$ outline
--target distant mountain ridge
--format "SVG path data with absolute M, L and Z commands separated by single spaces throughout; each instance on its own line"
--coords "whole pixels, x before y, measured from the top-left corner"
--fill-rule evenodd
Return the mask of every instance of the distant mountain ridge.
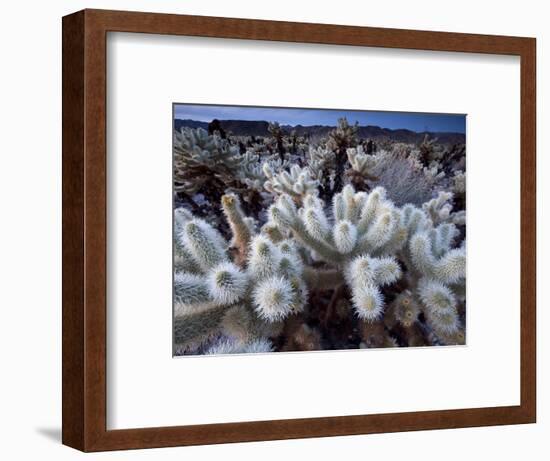
M 430 138 L 437 138 L 439 143 L 446 144 L 461 144 L 465 143 L 465 134 L 454 132 L 432 132 L 428 131 L 418 132 L 406 129 L 390 129 L 377 126 L 358 126 L 358 136 L 364 139 L 389 139 L 400 142 L 411 143 L 421 143 L 427 133 Z M 226 131 L 238 136 L 269 136 L 268 128 L 269 123 L 265 121 L 225 120 L 220 120 L 221 127 Z M 286 125 L 280 125 L 287 133 L 292 130 L 296 130 L 297 135 L 302 136 L 306 135 L 323 137 L 327 136 L 329 132 L 335 128 L 334 126 L 319 125 L 307 126 L 298 125 L 294 126 Z M 174 119 L 174 129 L 179 131 L 183 127 L 208 129 L 208 123 L 189 119 Z

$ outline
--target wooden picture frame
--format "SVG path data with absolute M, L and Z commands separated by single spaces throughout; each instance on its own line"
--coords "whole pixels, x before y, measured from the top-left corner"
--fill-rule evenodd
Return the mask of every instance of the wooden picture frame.
M 96 451 L 331 436 L 510 424 L 533 423 L 536 419 L 536 146 L 536 41 L 532 38 L 405 30 L 177 15 L 95 10 L 85 10 L 63 17 L 63 377 L 63 443 L 83 451 Z M 109 31 L 358 46 L 511 55 L 521 58 L 521 404 L 515 406 L 348 416 L 116 430 L 106 430 L 106 264 L 107 258 L 106 217 L 106 36 Z

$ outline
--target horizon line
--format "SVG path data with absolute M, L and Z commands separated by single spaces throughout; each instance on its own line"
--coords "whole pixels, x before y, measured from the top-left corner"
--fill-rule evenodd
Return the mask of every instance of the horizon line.
M 377 125 L 358 125 L 356 126 L 366 128 L 370 127 L 379 128 L 383 130 L 396 131 L 403 130 L 419 134 L 428 133 L 460 134 L 465 136 L 466 132 L 456 131 L 425 130 L 419 131 L 404 127 L 398 128 L 390 128 Z M 299 126 L 305 128 L 318 127 L 335 128 L 336 125 L 317 124 L 311 125 L 304 125 L 299 123 L 295 125 L 285 123 L 279 125 L 282 127 L 297 127 Z M 257 122 L 272 123 L 267 120 L 261 120 L 229 119 L 217 118 L 221 122 Z M 174 120 L 198 122 L 201 123 L 209 123 L 215 119 L 205 120 L 201 120 L 190 118 L 179 118 L 175 117 Z
M 351 123 L 357 122 L 360 127 L 372 126 L 390 130 L 407 130 L 418 133 L 455 133 L 466 134 L 466 114 L 422 112 L 411 112 L 341 109 L 327 109 L 288 107 L 229 105 L 172 103 L 173 119 L 190 120 L 201 122 L 209 122 L 214 119 L 223 120 L 267 122 L 277 122 L 282 125 L 310 127 L 317 126 L 336 127 L 339 119 L 344 117 Z

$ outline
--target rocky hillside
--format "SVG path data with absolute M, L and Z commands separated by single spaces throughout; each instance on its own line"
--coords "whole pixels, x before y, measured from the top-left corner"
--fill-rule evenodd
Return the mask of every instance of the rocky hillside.
M 389 139 L 400 142 L 416 144 L 422 142 L 426 134 L 431 138 L 437 138 L 439 143 L 444 144 L 461 144 L 465 143 L 465 135 L 462 133 L 446 132 L 428 132 L 430 131 L 417 132 L 405 129 L 398 129 L 394 130 L 370 125 L 368 126 L 359 126 L 357 134 L 360 138 L 367 139 Z M 268 136 L 268 121 L 220 120 L 221 127 L 227 132 L 237 136 Z M 299 136 L 313 136 L 326 137 L 330 131 L 334 129 L 334 126 L 315 125 L 309 126 L 295 125 L 297 126 L 282 125 L 283 130 L 288 133 L 294 129 Z M 187 119 L 174 119 L 174 128 L 179 131 L 181 127 L 198 128 L 208 129 L 208 122 L 199 121 Z

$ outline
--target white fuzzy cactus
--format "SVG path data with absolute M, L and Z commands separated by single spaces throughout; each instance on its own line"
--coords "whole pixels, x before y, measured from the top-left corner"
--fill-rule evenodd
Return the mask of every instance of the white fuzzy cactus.
M 385 198 L 385 190 L 378 188 L 368 194 L 355 192 L 351 186 L 346 186 L 342 192 L 334 197 L 331 218 L 327 217 L 322 202 L 316 197 L 307 197 L 302 208 L 297 209 L 289 198 L 282 196 L 270 209 L 271 220 L 284 231 L 288 229 L 299 242 L 327 263 L 345 270 L 345 279 L 352 292 L 352 304 L 357 315 L 364 320 L 374 321 L 380 318 L 384 311 L 384 301 L 380 287 L 393 283 L 401 277 L 401 268 L 393 254 L 402 254 L 404 264 L 408 267 L 410 283 L 416 286 L 414 281 L 426 280 L 446 286 L 463 285 L 465 280 L 465 248 L 452 246 L 459 232 L 453 224 L 444 222 L 435 227 L 429 210 L 434 206 L 432 201 L 422 209 L 409 205 L 397 208 Z M 455 308 L 453 317 L 451 310 L 436 314 L 432 306 L 426 304 L 426 297 L 419 295 L 420 300 L 426 309 L 426 316 L 438 332 L 447 334 L 458 329 L 458 315 Z M 441 329 L 444 320 L 452 326 Z M 411 278 L 412 273 L 419 274 Z
M 308 150 L 308 168 L 310 171 L 313 178 L 320 181 L 323 179 L 323 175 L 334 173 L 336 157 L 335 153 L 331 150 L 324 147 L 315 147 L 310 146 Z
M 283 277 L 273 276 L 261 280 L 255 287 L 253 293 L 253 303 L 257 313 L 260 317 L 269 321 L 274 321 L 281 320 L 288 316 L 292 310 L 292 288 L 289 281 Z
M 216 266 L 207 274 L 208 278 L 208 287 L 210 295 L 216 304 L 223 305 L 230 305 L 238 301 L 244 297 L 248 283 L 248 276 L 240 270 L 234 263 L 225 262 Z
M 269 211 L 271 221 L 284 232 L 290 230 L 296 239 L 327 262 L 338 265 L 346 264 L 358 255 L 369 254 L 377 256 L 393 253 L 403 245 L 404 239 L 400 233 L 401 227 L 401 212 L 385 199 L 384 190 L 378 188 L 368 194 L 363 192 L 355 193 L 353 187 L 349 185 L 333 197 L 332 216 L 328 218 L 322 202 L 314 196 L 309 196 L 304 199 L 304 205 L 298 210 L 288 195 L 282 195 Z
M 209 172 L 213 175 L 223 180 L 231 180 L 239 174 L 243 160 L 237 147 L 230 144 L 218 136 L 209 135 L 207 131 L 201 128 L 196 129 L 182 128 L 180 132 L 174 131 L 174 174 L 175 190 L 191 194 L 199 190 L 204 180 L 205 172 Z
M 222 197 L 222 207 L 234 236 L 229 244 L 210 224 L 185 212 L 177 212 L 175 221 L 178 243 L 176 247 L 185 270 L 176 272 L 174 280 L 180 347 L 186 344 L 184 333 L 189 335 L 190 347 L 211 338 L 214 330 L 226 336 L 232 331 L 239 331 L 234 322 L 226 330 L 223 310 L 242 312 L 238 315 L 255 334 L 238 332 L 240 344 L 263 337 L 267 327 L 262 325 L 277 324 L 306 307 L 308 300 L 308 290 L 338 287 L 345 283 L 349 288 L 351 306 L 356 317 L 364 322 L 378 322 L 385 314 L 384 290 L 401 279 L 405 267 L 407 284 L 412 289 L 412 306 L 420 306 L 427 322 L 441 341 L 463 333 L 458 307 L 462 295 L 455 294 L 454 290 L 465 285 L 465 246 L 454 247 L 459 231 L 453 223 L 443 222 L 435 227 L 430 210 L 434 210 L 432 202 L 421 209 L 409 204 L 398 209 L 387 199 L 384 189 L 378 188 L 368 193 L 354 191 L 353 187 L 348 186 L 334 196 L 329 215 L 323 202 L 316 194 L 306 194 L 300 207 L 288 194 L 282 194 L 269 211 L 270 220 L 259 235 L 243 213 L 237 196 L 229 194 Z M 403 325 L 411 326 L 419 313 L 406 307 L 405 300 L 392 313 Z M 202 315 L 210 326 L 197 335 L 193 329 L 181 327 L 181 319 L 189 317 L 191 326 L 195 324 Z M 307 261 L 323 261 L 325 266 L 317 269 L 304 264 L 303 250 Z M 231 256 L 230 248 L 241 249 Z
M 418 290 L 419 296 L 423 304 L 426 308 L 425 311 L 427 319 L 438 334 L 447 335 L 458 332 L 461 328 L 457 308 L 457 302 L 454 293 L 444 284 L 434 280 L 426 279 L 421 279 Z
M 315 194 L 317 191 L 318 181 L 311 178 L 310 172 L 308 168 L 302 169 L 297 165 L 293 165 L 289 171 L 283 170 L 276 174 L 269 163 L 263 163 L 263 170 L 268 179 L 264 184 L 265 189 L 277 196 L 283 194 L 287 194 L 297 201 L 299 201 L 308 194 Z
M 409 212 L 409 236 L 406 250 L 403 256 L 409 269 L 409 280 L 418 297 L 428 322 L 439 337 L 443 339 L 462 330 L 457 308 L 459 299 L 464 300 L 463 296 L 466 276 L 466 250 L 464 243 L 458 247 L 454 247 L 455 240 L 460 233 L 454 224 L 445 222 L 434 227 L 433 222 L 426 211 L 434 211 L 434 201 L 430 201 L 422 210 L 416 209 Z
M 265 173 L 264 165 L 274 173 L 278 173 L 290 167 L 290 163 L 286 160 L 281 160 L 279 156 L 274 154 L 269 155 L 261 151 L 261 155 L 250 150 L 241 155 L 242 158 L 240 167 L 236 173 L 239 180 L 248 187 L 260 191 L 264 190 L 264 185 L 268 178 Z
M 377 159 L 375 155 L 367 154 L 364 150 L 362 145 L 355 148 L 347 148 L 347 154 L 348 160 L 353 170 L 365 178 L 369 178 L 373 176 L 372 172 L 377 163 Z
M 178 212 L 175 226 L 177 247 L 183 248 L 194 271 L 176 271 L 174 278 L 174 295 L 177 330 L 176 341 L 180 350 L 197 347 L 212 337 L 213 333 L 227 334 L 224 324 L 225 314 L 232 310 L 242 311 L 239 317 L 246 318 L 252 331 L 264 332 L 270 328 L 262 323 L 276 323 L 301 310 L 307 300 L 307 289 L 303 280 L 303 265 L 294 243 L 284 240 L 277 244 L 262 235 L 252 235 L 253 231 L 243 216 L 238 199 L 233 195 L 227 195 L 222 198 L 225 213 L 233 233 L 232 241 L 245 246 L 246 259 L 233 262 L 228 249 L 231 245 L 209 224 L 184 212 Z M 254 334 L 242 335 L 241 341 L 262 338 Z M 197 326 L 203 316 L 209 327 L 204 329 Z
M 212 355 L 235 354 L 242 354 L 265 353 L 273 351 L 273 346 L 269 340 L 262 338 L 243 343 L 232 339 L 224 339 L 216 343 L 205 351 L 205 354 Z
M 452 178 L 452 189 L 455 194 L 460 194 L 464 195 L 466 191 L 466 174 L 462 171 L 457 171 Z
M 235 248 L 238 253 L 238 261 L 241 262 L 245 259 L 249 244 L 253 234 L 255 233 L 255 224 L 254 220 L 246 216 L 243 212 L 239 200 L 235 194 L 225 194 L 221 200 L 221 206 L 232 233 L 232 239 L 230 243 L 230 247 Z
M 290 232 L 303 246 L 332 266 L 342 269 L 346 274 L 345 278 L 352 291 L 353 305 L 358 316 L 363 319 L 372 320 L 379 318 L 383 310 L 383 298 L 379 287 L 392 283 L 400 277 L 401 272 L 398 262 L 390 254 L 400 248 L 406 242 L 401 223 L 401 212 L 385 199 L 385 195 L 383 189 L 377 189 L 368 194 L 362 192 L 356 193 L 352 186 L 346 186 L 342 192 L 334 196 L 331 218 L 327 217 L 321 200 L 314 196 L 306 197 L 302 208 L 297 209 L 290 197 L 284 195 L 269 209 L 272 222 L 280 228 L 282 232 Z
M 434 229 L 429 233 L 421 232 L 417 233 L 411 238 L 410 245 L 410 253 L 412 261 L 416 269 L 424 276 L 438 280 L 444 283 L 459 283 L 465 276 L 466 257 L 465 248 L 458 248 L 450 249 L 449 246 L 451 239 L 448 235 L 452 232 L 446 227 L 439 226 L 438 228 Z
M 432 220 L 435 225 L 448 222 L 458 225 L 465 225 L 466 216 L 465 215 L 465 211 L 453 212 L 452 199 L 453 201 L 453 193 L 443 191 L 438 193 L 437 197 L 423 204 L 423 208 Z
M 174 279 L 174 293 L 176 302 L 184 306 L 194 306 L 211 302 L 212 300 L 209 289 L 203 277 L 191 273 L 181 272 L 176 272 Z
M 380 291 L 380 287 L 394 283 L 401 275 L 401 270 L 397 262 L 392 258 L 372 258 L 368 256 L 359 256 L 349 263 L 346 269 L 346 279 L 352 291 L 352 296 L 353 305 L 358 316 L 363 319 L 370 321 L 376 320 L 380 318 L 383 312 L 384 304 L 382 295 Z
M 434 140 L 419 145 L 373 139 L 367 155 L 362 146 L 367 140 L 359 137 L 360 130 L 343 119 L 325 138 L 298 128 L 293 133 L 275 123 L 269 124 L 269 134 L 235 136 L 229 131 L 209 135 L 205 130 L 185 128 L 174 134 L 174 184 L 176 208 L 174 212 L 174 337 L 176 354 L 198 353 L 203 354 L 246 353 L 340 347 L 352 338 L 355 347 L 375 347 L 465 344 L 465 288 L 466 278 L 464 149 L 443 147 Z
M 188 250 L 195 262 L 203 271 L 208 270 L 220 263 L 229 260 L 226 252 L 227 244 L 217 230 L 201 219 L 196 218 L 186 223 L 183 230 L 179 236 L 182 246 Z

